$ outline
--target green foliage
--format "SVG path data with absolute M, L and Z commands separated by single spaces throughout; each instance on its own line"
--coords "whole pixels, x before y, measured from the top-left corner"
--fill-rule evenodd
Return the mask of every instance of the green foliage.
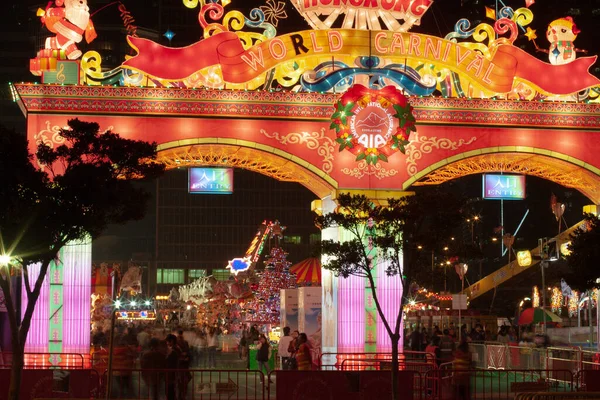
M 163 172 L 165 166 L 152 162 L 156 157 L 156 145 L 140 141 L 125 139 L 112 132 L 100 132 L 98 124 L 75 120 L 68 121 L 69 128 L 59 131 L 65 142 L 59 146 L 52 148 L 44 144 L 39 145 L 35 160 L 29 155 L 25 136 L 12 132 L 1 131 L 0 166 L 2 184 L 0 188 L 0 226 L 2 239 L 6 249 L 30 262 L 41 262 L 53 258 L 60 247 L 69 241 L 81 239 L 88 235 L 95 239 L 110 223 L 123 223 L 143 217 L 149 196 L 134 184 L 132 178 L 154 178 Z
M 149 198 L 148 194 L 134 185 L 132 178 L 155 178 L 164 171 L 164 166 L 154 162 L 156 155 L 156 144 L 125 139 L 112 132 L 99 132 L 99 124 L 83 122 L 76 119 L 68 121 L 68 129 L 62 129 L 59 134 L 64 140 L 62 144 L 54 148 L 41 143 L 38 147 L 35 161 L 29 153 L 26 137 L 0 128 L 0 251 L 22 260 L 24 288 L 28 301 L 21 319 L 17 318 L 17 309 L 10 295 L 5 296 L 11 335 L 13 359 L 10 399 L 17 399 L 25 344 L 34 310 L 51 261 L 55 259 L 59 250 L 69 242 L 83 239 L 89 235 L 95 239 L 110 223 L 121 223 L 142 218 Z M 30 281 L 28 266 L 36 262 L 41 262 L 40 272 L 34 283 Z M 0 286 L 5 294 L 10 292 L 8 274 L 0 274 Z
M 567 258 L 569 273 L 566 277 L 567 282 L 573 289 L 586 290 L 595 287 L 600 287 L 596 281 L 600 276 L 600 271 L 597 269 L 600 262 L 600 219 L 594 215 L 586 213 L 584 226 L 577 228 L 571 235 L 571 244 L 568 246 L 571 253 Z
M 342 243 L 327 241 L 322 241 L 322 253 L 329 256 L 329 261 L 323 267 L 333 271 L 337 276 L 347 277 L 351 275 L 368 277 L 372 268 L 370 259 L 375 252 L 370 253 L 367 245 L 370 239 L 376 249 L 377 261 L 381 263 L 386 262 L 386 273 L 391 276 L 399 273 L 401 264 L 403 267 L 403 284 L 416 282 L 431 288 L 433 278 L 441 274 L 431 274 L 431 253 L 442 254 L 454 263 L 471 261 L 480 256 L 479 250 L 468 241 L 460 240 L 465 236 L 460 231 L 468 227 L 463 226 L 466 201 L 448 193 L 433 189 L 419 191 L 413 195 L 395 199 L 388 199 L 388 206 L 377 206 L 363 195 L 341 194 L 338 199 L 339 206 L 338 212 L 318 217 L 317 224 L 323 228 L 339 226 L 348 232 L 349 240 Z

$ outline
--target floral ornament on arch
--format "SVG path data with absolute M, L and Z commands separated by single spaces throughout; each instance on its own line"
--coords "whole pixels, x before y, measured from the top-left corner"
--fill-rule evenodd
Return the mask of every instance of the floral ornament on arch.
M 276 27 L 278 27 L 278 23 L 280 19 L 287 19 L 287 14 L 285 10 L 286 3 L 282 1 L 267 0 L 266 5 L 258 8 L 264 13 L 265 20 L 269 22 Z
M 339 145 L 340 152 L 346 149 L 356 155 L 356 161 L 365 160 L 367 164 L 376 164 L 379 160 L 387 162 L 389 156 L 399 151 L 405 154 L 411 132 L 416 132 L 416 120 L 413 114 L 413 109 L 410 105 L 406 96 L 393 86 L 388 86 L 378 90 L 373 90 L 361 85 L 354 85 L 340 99 L 335 106 L 335 111 L 331 117 L 330 129 L 335 129 L 337 136 L 336 141 Z

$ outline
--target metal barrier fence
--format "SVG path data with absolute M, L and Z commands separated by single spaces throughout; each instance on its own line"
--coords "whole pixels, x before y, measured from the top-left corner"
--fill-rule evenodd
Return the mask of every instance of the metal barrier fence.
M 87 369 L 73 369 L 54 368 L 50 369 L 22 369 L 21 382 L 18 395 L 20 399 L 41 399 L 64 398 L 67 393 L 69 398 L 92 399 L 96 399 L 100 398 L 100 376 L 95 370 Z M 11 371 L 7 369 L 0 369 L 0 399 L 8 398 L 8 394 L 11 378 Z
M 479 369 L 467 370 L 452 370 L 441 368 L 428 371 L 423 377 L 425 392 L 421 394 L 421 398 L 436 400 L 460 399 L 483 400 L 491 399 L 498 400 L 513 400 L 516 394 L 522 392 L 540 392 L 544 391 L 561 392 L 573 392 L 576 388 L 574 378 L 570 371 L 566 370 L 559 371 L 537 370 L 483 370 Z M 561 374 L 566 382 L 554 382 L 546 378 L 553 373 Z
M 429 376 L 425 379 L 427 372 L 438 368 L 435 363 L 427 362 L 422 362 L 418 363 L 412 362 L 399 362 L 399 371 L 408 371 L 413 372 L 414 376 L 413 383 L 413 392 L 415 396 L 415 400 L 419 398 L 424 398 L 429 390 L 429 394 L 436 392 L 439 385 L 439 378 L 437 375 Z M 350 365 L 346 365 L 347 360 L 343 360 L 340 366 L 339 370 L 344 371 L 356 371 L 379 370 L 377 371 L 391 370 L 391 361 L 381 360 L 371 360 L 353 361 Z
M 264 400 L 268 394 L 264 373 L 254 370 L 179 370 L 171 369 L 167 370 L 131 369 L 114 369 L 112 373 L 110 400 L 116 400 L 123 399 L 132 400 L 136 399 L 141 400 L 165 398 L 181 398 L 193 400 L 199 399 Z M 102 387 L 105 396 L 108 386 L 107 377 L 104 373 Z
M 515 396 L 515 400 L 554 400 L 569 399 L 573 400 L 594 399 L 600 399 L 600 392 L 588 392 L 566 393 L 538 392 L 540 393 L 520 393 Z
M 73 353 L 24 353 L 24 368 L 29 369 L 47 369 L 51 368 L 74 369 L 82 369 L 89 368 L 90 364 L 88 355 Z M 13 357 L 12 352 L 2 352 L 0 355 L 0 368 L 11 368 Z
M 392 353 L 380 353 L 376 352 L 366 353 L 329 353 L 325 352 L 319 356 L 319 370 L 339 370 L 343 365 L 345 369 L 360 370 L 359 367 L 368 367 L 370 362 L 381 364 L 386 362 L 391 363 L 392 357 Z M 411 363 L 411 362 L 435 364 L 436 360 L 434 355 L 430 353 L 413 351 L 405 351 L 399 354 L 399 363 Z
M 470 343 L 469 346 L 472 356 L 473 365 L 477 368 L 486 369 L 513 369 L 570 370 L 574 374 L 581 370 L 588 369 L 596 369 L 600 370 L 600 354 L 590 351 L 585 351 L 578 347 L 553 347 L 541 348 L 535 347 L 510 345 L 485 342 L 487 343 Z

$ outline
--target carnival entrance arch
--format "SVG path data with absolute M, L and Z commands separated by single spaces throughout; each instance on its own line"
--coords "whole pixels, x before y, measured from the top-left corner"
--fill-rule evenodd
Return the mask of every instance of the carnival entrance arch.
M 165 164 L 168 169 L 186 167 L 211 166 L 219 166 L 245 169 L 265 175 L 280 181 L 295 182 L 304 186 L 320 198 L 330 195 L 338 186 L 337 182 L 323 171 L 294 155 L 275 148 L 244 140 L 232 139 L 226 144 L 218 138 L 198 138 L 186 140 L 184 145 L 178 141 L 160 144 L 158 148 L 158 161 Z
M 219 165 L 250 169 L 281 180 L 293 180 L 306 186 L 321 198 L 321 212 L 334 212 L 336 192 L 356 191 L 376 200 L 399 196 L 413 185 L 439 183 L 468 174 L 504 171 L 538 176 L 580 190 L 596 203 L 600 200 L 600 160 L 593 145 L 600 138 L 600 81 L 588 72 L 596 57 L 578 57 L 573 44 L 579 30 L 571 19 L 564 18 L 549 23 L 569 36 L 550 38 L 549 63 L 538 59 L 512 43 L 523 34 L 530 41 L 538 37 L 530 26 L 534 16 L 528 6 L 515 9 L 506 6 L 475 28 L 463 19 L 444 38 L 408 31 L 418 22 L 433 2 L 410 0 L 367 2 L 332 8 L 329 1 L 292 2 L 313 29 L 277 34 L 278 21 L 287 15 L 282 8 L 256 7 L 248 17 L 227 8 L 231 1 L 182 1 L 188 9 L 199 8 L 198 20 L 204 32 L 201 41 L 176 49 L 137 36 L 132 19 L 124 19 L 134 55 L 112 70 L 102 69 L 102 55 L 91 50 L 78 61 L 76 44 L 71 46 L 67 55 L 53 37 L 29 64 L 32 73 L 42 77 L 43 85 L 15 84 L 13 93 L 28 119 L 28 138 L 33 151 L 40 141 L 53 146 L 61 143 L 59 132 L 70 117 L 93 121 L 126 137 L 159 143 L 159 159 L 170 168 L 195 165 Z M 365 282 L 359 279 L 338 279 L 324 270 L 323 277 L 323 351 L 389 350 L 390 344 L 365 295 Z M 377 280 L 377 290 L 389 291 L 389 311 L 397 310 L 402 292 L 396 279 Z M 324 239 L 345 240 L 342 229 L 323 230 Z M 88 15 L 82 12 L 81 29 L 93 37 Z M 62 19 L 47 18 L 45 24 L 64 24 Z M 66 10 L 58 6 L 51 14 L 58 15 Z
M 480 154 L 475 156 L 463 153 L 450 157 L 430 166 L 428 170 L 421 171 L 405 184 L 417 186 L 441 184 L 448 181 L 472 174 L 503 173 L 534 176 L 545 179 L 566 187 L 578 190 L 595 204 L 600 204 L 600 170 L 596 167 L 573 157 L 539 148 L 521 149 L 514 147 L 487 148 L 479 150 Z

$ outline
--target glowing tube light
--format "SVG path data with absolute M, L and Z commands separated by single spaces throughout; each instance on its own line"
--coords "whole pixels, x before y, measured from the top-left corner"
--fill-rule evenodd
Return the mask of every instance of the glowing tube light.
M 402 285 L 400 275 L 388 276 L 385 272 L 387 265 L 378 265 L 377 288 L 378 298 L 383 312 L 392 329 L 394 329 L 394 325 L 399 311 L 402 295 Z M 390 337 L 380 317 L 377 318 L 377 352 L 389 353 L 392 349 Z M 399 351 L 403 351 L 403 330 L 401 326 L 400 332 Z
M 88 353 L 90 348 L 90 325 L 91 293 L 91 267 L 92 263 L 91 248 L 91 242 L 84 243 L 73 243 L 66 246 L 63 259 L 64 265 L 64 271 L 63 302 L 64 306 L 63 321 L 64 325 L 63 334 L 63 353 Z
M 25 352 L 30 353 L 44 353 L 48 351 L 49 319 L 49 286 L 48 277 L 46 276 L 41 287 L 40 295 L 37 302 L 32 316 L 31 323 L 25 346 Z M 41 263 L 28 265 L 29 277 L 29 281 L 32 287 L 40 274 Z M 24 279 L 22 279 L 22 305 L 21 310 L 23 318 L 26 311 L 28 302 Z
M 361 353 L 364 352 L 365 342 L 365 279 L 359 277 L 351 276 L 347 278 L 340 278 L 338 282 L 339 286 L 338 291 L 338 352 L 343 352 L 352 353 L 357 352 Z

